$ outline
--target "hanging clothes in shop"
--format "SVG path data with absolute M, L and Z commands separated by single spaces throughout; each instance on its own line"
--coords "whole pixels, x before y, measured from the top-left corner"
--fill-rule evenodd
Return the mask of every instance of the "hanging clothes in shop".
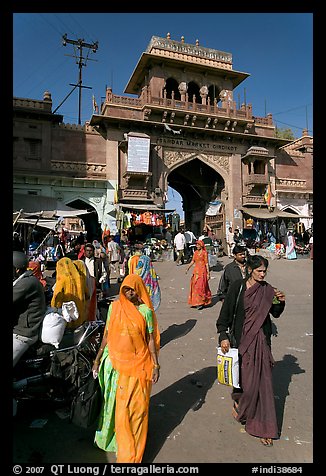
M 286 243 L 287 229 L 284 220 L 282 220 L 280 225 L 279 232 L 280 240 L 286 247 Z

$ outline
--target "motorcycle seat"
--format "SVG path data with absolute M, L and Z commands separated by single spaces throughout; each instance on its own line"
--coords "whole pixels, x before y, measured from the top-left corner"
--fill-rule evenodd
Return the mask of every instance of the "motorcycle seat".
M 87 326 L 87 323 L 83 323 L 82 325 L 75 329 L 66 329 L 59 345 L 59 349 L 63 349 L 65 348 L 74 346 L 78 344 L 81 338 L 84 333 Z

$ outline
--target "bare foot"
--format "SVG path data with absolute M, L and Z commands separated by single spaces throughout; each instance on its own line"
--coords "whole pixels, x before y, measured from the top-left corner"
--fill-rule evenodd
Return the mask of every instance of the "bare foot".
M 269 447 L 273 446 L 273 440 L 270 438 L 260 438 L 260 441 L 264 446 Z
M 238 413 L 238 409 L 239 403 L 235 401 L 234 402 L 232 410 L 232 414 L 233 418 L 237 420 Z

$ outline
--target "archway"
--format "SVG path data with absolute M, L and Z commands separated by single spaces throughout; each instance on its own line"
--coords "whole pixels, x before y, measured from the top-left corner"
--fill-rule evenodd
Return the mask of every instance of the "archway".
M 166 97 L 169 99 L 173 98 L 172 97 L 172 91 L 174 94 L 174 99 L 176 100 L 180 100 L 181 98 L 180 93 L 178 89 L 178 82 L 173 78 L 168 78 L 166 81 L 165 89 L 166 91 Z
M 168 185 L 177 191 L 182 197 L 183 208 L 185 217 L 185 227 L 191 229 L 197 237 L 201 234 L 205 218 L 205 213 L 208 207 L 209 202 L 221 198 L 221 193 L 225 186 L 224 181 L 221 175 L 211 167 L 198 158 L 195 158 L 190 161 L 180 165 L 170 172 L 167 179 Z
M 102 232 L 97 213 L 94 207 L 81 199 L 76 199 L 72 201 L 65 204 L 66 205 L 80 210 L 85 208 L 89 213 L 81 215 L 80 217 L 83 221 L 85 225 L 85 229 L 87 233 L 87 238 L 88 242 L 91 242 L 96 239 L 96 240 L 101 241 Z

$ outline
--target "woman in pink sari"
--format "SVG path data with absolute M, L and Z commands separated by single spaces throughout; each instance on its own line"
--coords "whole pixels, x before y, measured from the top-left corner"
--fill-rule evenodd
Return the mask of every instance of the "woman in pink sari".
M 208 282 L 210 275 L 208 259 L 208 254 L 206 250 L 204 242 L 201 240 L 196 240 L 196 248 L 192 260 L 188 266 L 186 274 L 193 265 L 195 265 L 191 279 L 190 286 L 190 291 L 188 299 L 188 304 L 192 307 L 196 307 L 200 310 L 211 303 L 211 299 L 212 297 Z

